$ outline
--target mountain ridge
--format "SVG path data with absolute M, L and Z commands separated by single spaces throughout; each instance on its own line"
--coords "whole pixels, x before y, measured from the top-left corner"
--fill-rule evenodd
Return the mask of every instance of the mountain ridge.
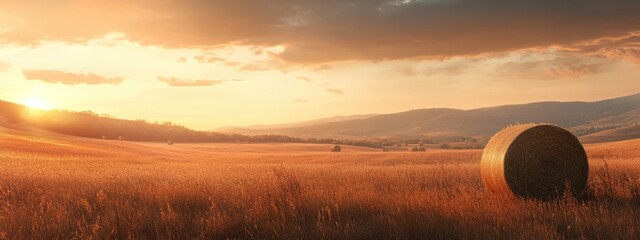
M 575 131 L 586 128 L 611 126 L 616 125 L 624 126 L 640 122 L 640 93 L 626 96 L 589 102 L 583 101 L 546 101 L 521 104 L 511 104 L 465 110 L 450 108 L 441 108 L 419 109 L 387 114 L 381 114 L 366 118 L 348 120 L 297 127 L 279 128 L 271 128 L 267 130 L 253 129 L 249 130 L 235 129 L 231 132 L 246 134 L 281 134 L 298 137 L 326 137 L 349 138 L 390 137 L 430 136 L 489 136 L 508 125 L 520 123 L 539 122 L 551 123 Z

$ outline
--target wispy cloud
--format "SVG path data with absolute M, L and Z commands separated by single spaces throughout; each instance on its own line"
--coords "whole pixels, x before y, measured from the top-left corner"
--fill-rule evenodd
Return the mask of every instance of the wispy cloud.
M 525 55 L 511 61 L 493 65 L 493 68 L 486 68 L 494 71 L 489 73 L 514 80 L 521 79 L 521 80 L 536 79 L 559 79 L 564 78 L 566 79 L 579 78 L 584 76 L 597 74 L 603 72 L 606 67 L 614 62 L 600 57 L 586 57 L 579 54 L 571 53 L 561 52 L 550 55 Z M 480 62 L 479 67 L 487 64 Z
M 557 77 L 576 78 L 588 75 L 596 74 L 600 72 L 602 67 L 606 64 L 602 63 L 578 63 L 576 64 L 569 64 L 550 66 L 545 69 L 545 72 L 549 75 L 555 76 Z
M 67 85 L 76 85 L 80 84 L 95 85 L 106 84 L 117 85 L 123 82 L 123 77 L 108 78 L 94 74 L 80 73 L 74 73 L 62 71 L 54 70 L 30 70 L 24 69 L 22 72 L 26 80 L 35 80 L 42 81 L 48 83 L 59 83 Z
M 329 70 L 333 68 L 331 65 L 325 64 L 321 64 L 323 65 L 315 66 L 311 69 L 314 71 L 322 71 Z
M 577 49 L 582 52 L 588 54 L 609 59 L 623 59 L 631 62 L 640 64 L 640 32 L 634 32 L 622 37 L 612 38 L 605 38 L 597 40 L 576 45 Z
M 274 59 L 272 60 L 268 60 L 258 61 L 246 64 L 243 65 L 239 67 L 239 70 L 244 71 L 266 71 L 279 70 L 283 72 L 287 72 L 287 65 L 283 62 L 279 60 Z
M 0 71 L 6 71 L 10 66 L 10 64 L 9 63 L 1 62 L 0 60 Z
M 222 83 L 222 80 L 196 80 L 184 79 L 180 79 L 173 77 L 165 77 L 159 76 L 157 77 L 158 81 L 163 82 L 170 86 L 177 87 L 202 87 L 209 86 L 218 85 Z
M 194 58 L 197 62 L 202 63 L 214 63 L 225 62 L 227 61 L 223 58 L 218 57 L 214 56 L 206 56 L 203 55 L 199 56 L 195 56 Z
M 307 82 L 307 83 L 311 83 L 312 81 L 312 80 L 306 77 L 298 76 L 297 79 L 300 80 Z
M 339 95 L 343 95 L 344 93 L 344 91 L 342 90 L 330 88 L 325 88 L 325 92 L 326 91 L 333 94 Z

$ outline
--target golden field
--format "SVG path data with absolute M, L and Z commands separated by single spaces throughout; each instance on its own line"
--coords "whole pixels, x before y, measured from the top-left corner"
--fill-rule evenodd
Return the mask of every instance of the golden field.
M 558 201 L 544 202 L 499 198 L 486 192 L 480 178 L 479 165 L 481 150 L 429 150 L 425 153 L 405 152 L 383 152 L 378 149 L 343 146 L 342 153 L 330 153 L 331 145 L 285 144 L 181 144 L 141 143 L 85 139 L 47 133 L 1 129 L 0 134 L 0 239 L 640 239 L 640 140 L 586 146 L 590 161 L 589 192 L 579 200 L 570 196 Z

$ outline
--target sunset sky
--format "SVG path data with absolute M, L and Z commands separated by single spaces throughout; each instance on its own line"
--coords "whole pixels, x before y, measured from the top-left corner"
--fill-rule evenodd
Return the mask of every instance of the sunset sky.
M 339 115 L 386 113 L 433 107 L 469 108 L 547 100 L 594 100 L 640 93 L 640 1 L 622 0 L 515 0 L 511 1 L 483 0 L 238 0 L 231 1 L 205 0 L 104 1 L 78 0 L 2 0 L 0 6 L 0 99 L 50 108 L 68 109 L 76 111 L 89 110 L 129 119 L 144 119 L 152 121 L 170 121 L 200 130 L 208 130 L 226 126 L 285 123 Z

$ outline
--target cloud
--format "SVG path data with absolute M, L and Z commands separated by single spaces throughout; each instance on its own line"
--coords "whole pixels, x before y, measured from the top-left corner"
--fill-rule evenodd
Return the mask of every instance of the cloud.
M 200 87 L 218 85 L 222 83 L 222 81 L 220 80 L 186 80 L 178 79 L 174 77 L 163 77 L 159 76 L 157 77 L 158 81 L 163 82 L 170 86 L 177 87 Z
M 436 66 L 427 67 L 419 71 L 420 75 L 430 76 L 439 75 L 454 76 L 463 74 L 475 66 L 482 62 L 483 58 L 460 58 L 456 59 L 447 61 L 441 61 L 437 62 Z M 417 71 L 410 68 L 401 69 L 401 74 L 408 76 L 413 76 L 418 75 Z
M 537 48 L 570 48 L 582 42 L 623 36 L 631 32 L 640 30 L 640 1 L 622 0 L 603 1 L 599 0 L 515 0 L 511 1 L 491 0 L 418 0 L 408 1 L 386 0 L 284 0 L 275 2 L 259 0 L 225 1 L 221 0 L 103 1 L 60 0 L 48 1 L 30 1 L 9 0 L 0 2 L 0 9 L 4 9 L 3 30 L 0 34 L 0 42 L 33 44 L 43 40 L 82 41 L 112 32 L 124 32 L 131 40 L 147 45 L 156 45 L 172 48 L 211 48 L 226 45 L 243 45 L 260 47 L 287 46 L 277 57 L 289 63 L 321 65 L 328 62 L 348 60 L 375 60 L 418 58 L 436 58 L 485 54 Z M 635 51 L 626 50 L 624 54 L 635 55 Z
M 306 77 L 298 76 L 297 79 L 300 80 L 307 82 L 307 83 L 311 83 L 312 81 L 312 80 Z
M 563 50 L 542 52 L 538 51 L 522 51 L 509 54 L 493 55 L 487 56 L 480 58 L 462 58 L 450 59 L 443 61 L 422 61 L 416 64 L 403 64 L 397 68 L 397 72 L 402 76 L 409 77 L 430 77 L 435 76 L 456 77 L 460 75 L 470 74 L 497 77 L 501 79 L 519 80 L 542 79 L 563 79 L 579 78 L 588 75 L 592 75 L 601 73 L 605 71 L 607 67 L 615 62 L 614 60 L 591 54 L 591 56 L 580 53 Z
M 339 95 L 343 95 L 344 93 L 344 91 L 342 90 L 330 88 L 325 88 L 325 92 L 326 91 L 333 94 Z
M 305 103 L 310 102 L 308 100 L 304 99 L 297 99 L 293 100 L 293 102 L 298 103 Z
M 599 57 L 616 60 L 619 59 L 623 59 L 635 63 L 640 64 L 640 32 L 634 32 L 622 37 L 614 38 L 605 38 L 576 45 L 577 51 Z
M 9 63 L 1 62 L 0 60 L 0 72 L 2 71 L 6 71 L 10 66 L 10 64 Z
M 607 58 L 618 59 L 624 59 L 631 62 L 635 63 L 640 64 L 640 46 L 636 47 L 622 47 L 610 49 L 601 49 L 598 53 L 602 56 Z
M 273 68 L 267 64 L 266 64 L 262 62 L 256 62 L 258 63 L 253 63 L 242 65 L 239 69 L 242 71 L 268 71 L 273 70 Z
M 226 60 L 222 58 L 213 56 L 195 56 L 194 58 L 197 62 L 202 63 L 211 63 L 226 62 Z
M 123 77 L 108 78 L 94 74 L 77 73 L 73 73 L 61 71 L 53 70 L 31 70 L 23 69 L 22 72 L 26 80 L 37 80 L 42 81 L 48 83 L 59 83 L 69 85 L 76 85 L 80 84 L 95 85 L 106 84 L 117 85 L 123 82 Z
M 323 65 L 316 66 L 311 69 L 314 71 L 323 71 L 332 69 L 332 66 L 327 64 L 321 64 Z
M 274 60 L 266 60 L 264 61 L 258 61 L 240 66 L 239 69 L 242 71 L 266 71 L 279 70 L 283 72 L 287 72 L 287 68 L 286 64 L 280 61 Z
M 600 72 L 604 64 L 602 63 L 593 63 L 591 64 L 569 64 L 559 65 L 547 67 L 545 72 L 549 75 L 556 76 L 556 77 L 575 78 L 582 77 L 582 76 L 595 74 Z
M 587 57 L 574 53 L 560 52 L 546 55 L 544 54 L 525 54 L 511 61 L 498 64 L 494 64 L 491 74 L 497 75 L 504 78 L 517 79 L 556 79 L 563 78 L 567 79 L 578 78 L 588 75 L 597 74 L 603 72 L 606 67 L 613 63 L 612 61 L 598 57 Z M 487 64 L 481 62 L 480 65 Z

